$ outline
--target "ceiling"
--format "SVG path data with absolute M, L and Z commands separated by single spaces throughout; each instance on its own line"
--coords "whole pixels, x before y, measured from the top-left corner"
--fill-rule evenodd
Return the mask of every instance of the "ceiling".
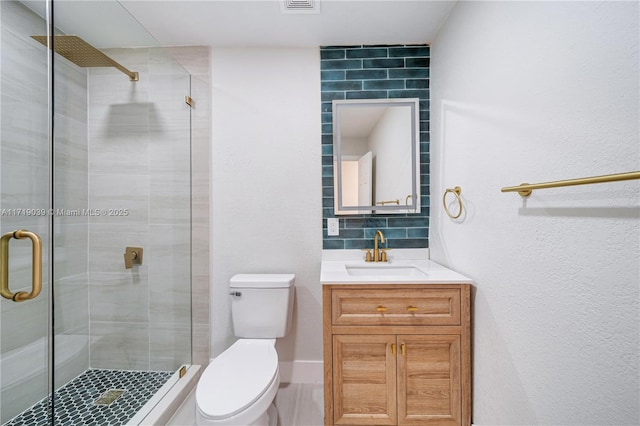
M 319 14 L 285 14 L 281 12 L 281 0 L 201 0 L 197 1 L 187 0 L 54 0 L 56 24 L 66 33 L 79 35 L 99 48 L 145 46 L 154 44 L 146 32 L 136 25 L 137 20 L 162 46 L 177 46 L 198 45 L 240 47 L 306 47 L 328 45 L 397 44 L 427 43 L 432 40 L 454 6 L 456 1 L 405 0 L 319 0 Z M 40 2 L 24 1 L 37 4 L 29 6 L 35 9 Z

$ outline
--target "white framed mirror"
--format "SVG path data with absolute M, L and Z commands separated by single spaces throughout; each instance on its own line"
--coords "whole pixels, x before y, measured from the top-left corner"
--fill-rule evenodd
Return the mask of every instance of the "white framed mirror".
M 387 214 L 420 213 L 419 129 L 419 98 L 400 98 L 398 99 L 378 99 L 336 100 L 332 101 L 333 115 L 334 182 L 334 211 L 336 215 L 363 214 Z

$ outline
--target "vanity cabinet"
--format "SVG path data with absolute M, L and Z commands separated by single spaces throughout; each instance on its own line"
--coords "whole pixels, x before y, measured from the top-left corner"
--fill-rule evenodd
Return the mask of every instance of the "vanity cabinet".
M 323 313 L 325 425 L 471 425 L 470 323 L 470 284 L 332 284 L 323 286 Z

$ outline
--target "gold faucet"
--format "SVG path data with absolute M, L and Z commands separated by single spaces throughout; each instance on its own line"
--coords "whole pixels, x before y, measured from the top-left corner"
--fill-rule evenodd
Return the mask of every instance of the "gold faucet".
M 386 262 L 387 260 L 385 249 L 379 249 L 379 243 L 385 243 L 385 238 L 381 230 L 377 230 L 374 237 L 374 241 L 373 260 L 375 262 Z

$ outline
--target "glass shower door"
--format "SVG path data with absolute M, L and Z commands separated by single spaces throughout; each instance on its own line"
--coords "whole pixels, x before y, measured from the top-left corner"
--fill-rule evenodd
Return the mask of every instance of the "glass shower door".
M 49 213 L 51 193 L 50 185 L 51 121 L 49 51 L 40 47 L 30 38 L 30 34 L 48 34 L 48 24 L 28 10 L 21 2 L 3 0 L 0 4 L 0 234 L 0 282 L 2 296 L 0 300 L 0 423 L 4 424 L 27 408 L 50 395 L 49 343 L 51 310 L 49 286 L 49 248 L 52 234 Z M 48 409 L 45 405 L 38 415 L 39 420 L 50 418 Z M 38 273 L 38 253 L 41 253 L 42 267 Z M 41 292 L 38 288 L 38 275 L 42 277 Z M 39 1 L 46 10 L 45 1 Z
M 112 46 L 91 31 L 85 33 L 66 26 L 82 21 L 79 12 L 98 22 L 86 28 L 105 28 L 100 11 L 107 7 L 119 10 L 118 28 L 138 25 L 116 0 L 89 2 L 54 0 L 0 1 L 0 295 L 0 425 L 92 424 L 85 416 L 111 409 L 124 416 L 116 422 L 138 423 L 191 364 L 191 138 L 190 74 L 168 52 L 153 41 Z M 42 45 L 53 27 L 57 35 L 75 34 L 95 44 L 104 54 L 140 73 L 135 81 L 116 68 L 74 62 Z M 144 249 L 141 262 L 128 266 L 123 256 L 129 247 Z M 50 24 L 51 9 L 55 9 L 56 25 Z M 102 398 L 117 391 L 116 399 Z M 39 292 L 36 276 L 43 276 Z M 81 390 L 89 383 L 91 392 Z

